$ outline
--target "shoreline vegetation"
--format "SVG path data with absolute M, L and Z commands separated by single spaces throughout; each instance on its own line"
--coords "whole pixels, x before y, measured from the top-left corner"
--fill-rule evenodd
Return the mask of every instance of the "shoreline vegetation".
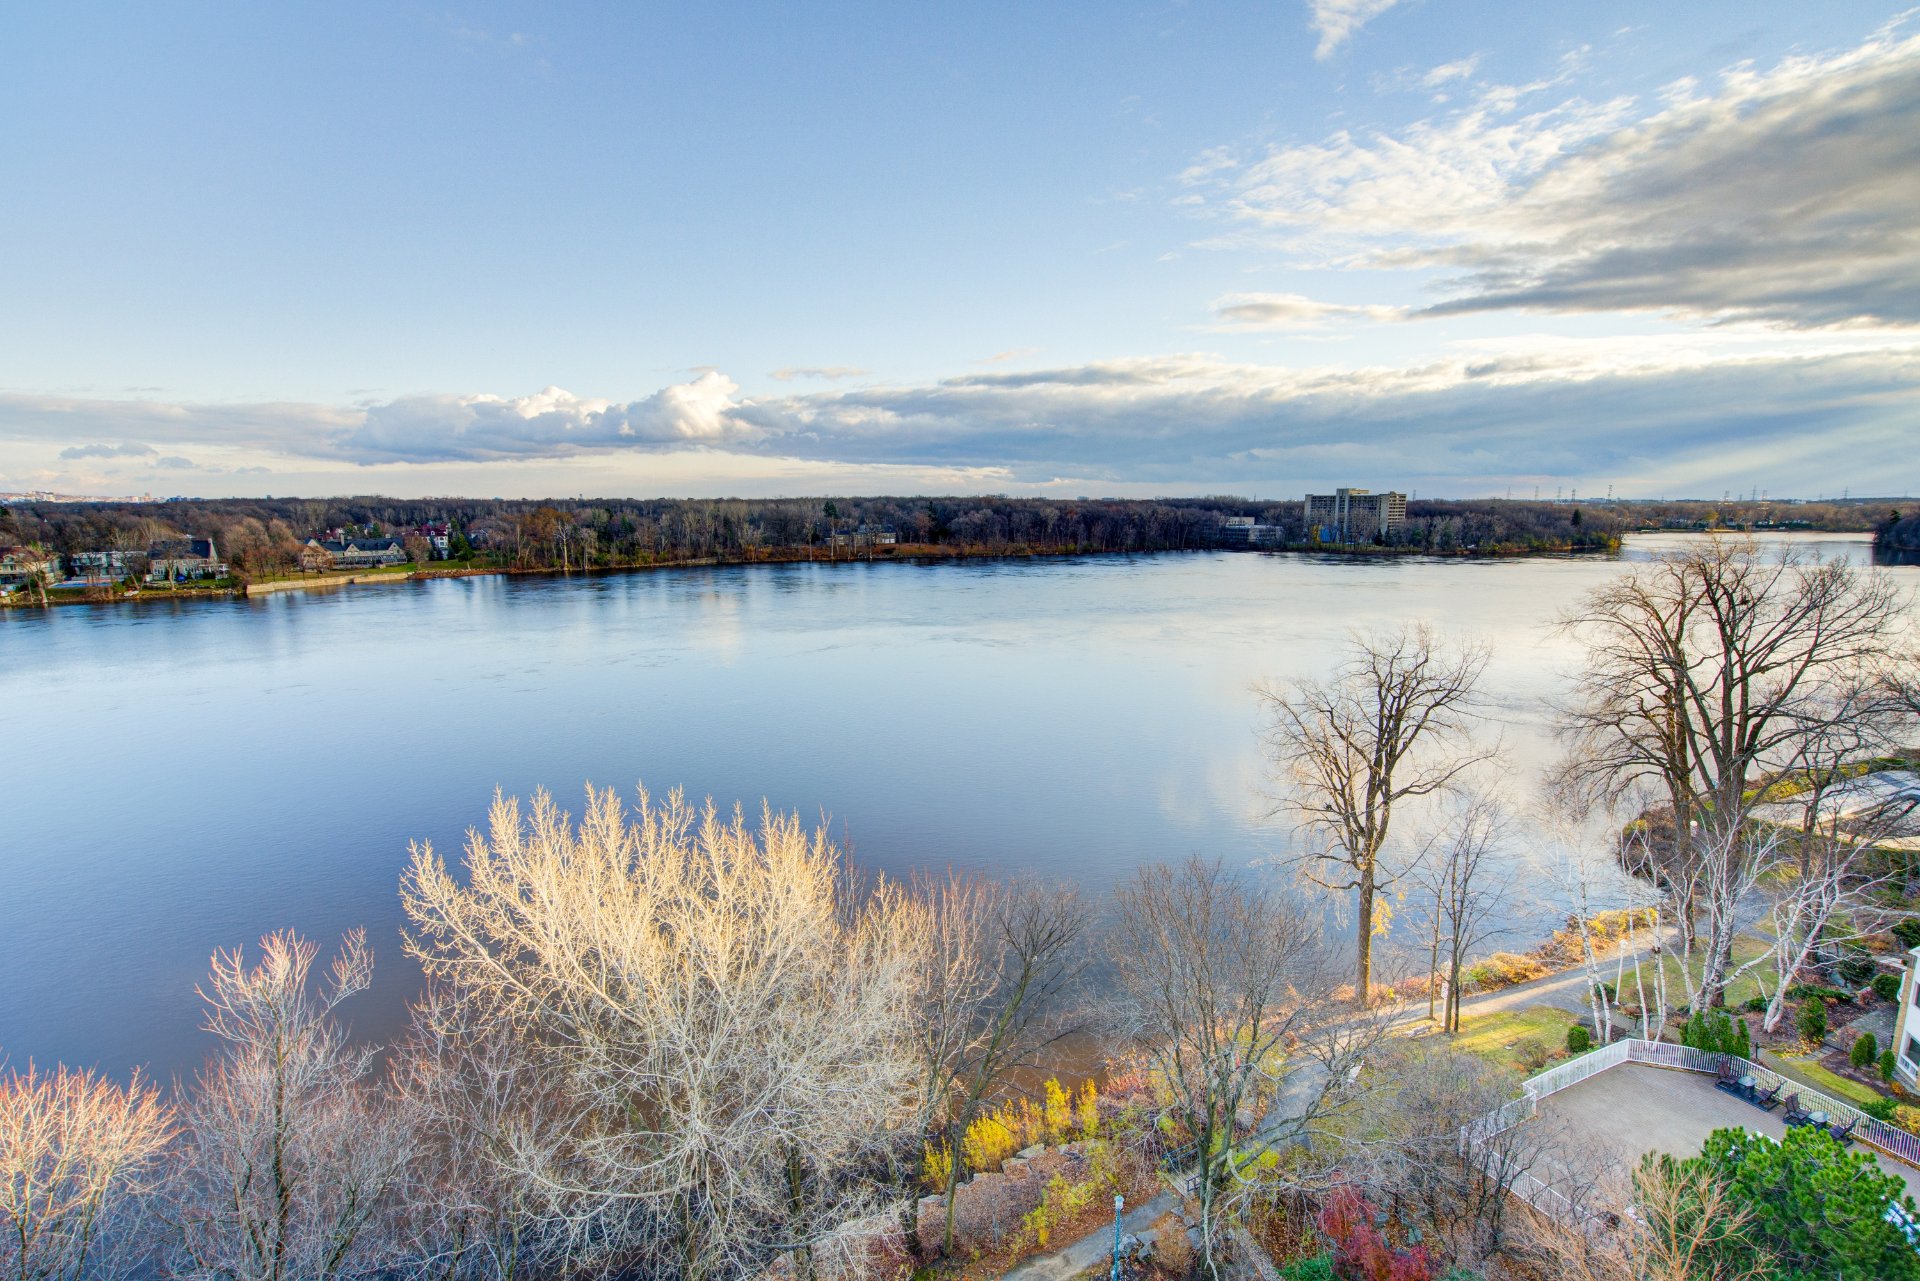
M 1873 532 L 1885 548 L 1902 548 L 1905 525 L 1881 501 L 1835 504 L 1474 500 L 1412 500 L 1404 524 L 1382 536 L 1327 542 L 1305 524 L 1303 505 L 1223 496 L 1187 499 L 844 498 L 744 500 L 209 499 L 145 503 L 20 502 L 0 508 L 0 548 L 14 547 L 73 568 L 73 577 L 0 596 L 0 604 L 23 605 L 246 596 L 389 581 L 502 574 L 594 572 L 811 562 L 1009 559 L 1232 549 L 1290 554 L 1486 558 L 1615 553 L 1628 532 L 1714 530 Z M 156 583 L 145 580 L 144 548 L 178 538 L 211 540 L 220 550 L 223 576 Z M 315 543 L 328 538 L 390 537 L 407 547 L 404 564 L 349 568 L 333 565 Z M 76 558 L 107 559 L 118 571 L 82 583 Z M 1251 543 L 1228 524 L 1235 518 L 1259 521 L 1266 541 Z M 439 547 L 413 532 L 444 529 Z

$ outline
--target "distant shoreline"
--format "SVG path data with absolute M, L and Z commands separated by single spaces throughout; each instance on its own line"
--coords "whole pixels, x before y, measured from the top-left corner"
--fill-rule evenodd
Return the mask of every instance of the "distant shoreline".
M 748 557 L 701 557 L 626 564 L 569 567 L 457 564 L 441 561 L 408 569 L 345 571 L 208 586 L 154 587 L 136 590 L 49 588 L 44 608 L 84 605 L 114 605 L 172 601 L 247 599 L 293 591 L 324 591 L 358 586 L 479 577 L 563 577 L 634 573 L 668 570 L 769 565 L 902 563 L 923 565 L 967 561 L 1006 561 L 1161 556 L 1209 553 L 1315 556 L 1362 560 L 1416 558 L 1443 560 L 1505 560 L 1567 556 L 1617 555 L 1619 548 L 1593 546 L 1439 551 L 1408 545 L 1312 545 L 1138 549 L 1035 548 L 978 549 L 932 544 L 901 544 L 832 557 L 780 551 Z M 0 600 L 0 609 L 38 609 L 42 603 L 18 593 Z

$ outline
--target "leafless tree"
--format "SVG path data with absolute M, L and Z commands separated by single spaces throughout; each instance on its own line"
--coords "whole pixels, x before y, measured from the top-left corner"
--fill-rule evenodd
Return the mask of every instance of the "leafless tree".
M 1477 685 L 1490 655 L 1482 644 L 1446 645 L 1424 624 L 1350 638 L 1349 654 L 1329 681 L 1303 681 L 1259 690 L 1269 718 L 1267 746 L 1283 786 L 1280 808 L 1299 817 L 1314 847 L 1300 861 L 1309 879 L 1326 889 L 1355 894 L 1357 911 L 1355 1001 L 1364 1007 L 1371 999 L 1372 949 L 1380 900 L 1395 878 L 1382 862 L 1396 807 L 1409 799 L 1429 796 L 1449 786 L 1493 752 L 1472 740 Z
M 44 1074 L 32 1068 L 0 1078 L 0 1273 L 13 1281 L 79 1281 L 120 1276 L 135 1260 L 135 1240 L 124 1219 L 133 1199 L 151 1190 L 151 1177 L 175 1127 L 171 1111 L 160 1101 L 157 1090 L 138 1075 L 124 1088 L 89 1072 L 59 1068 Z
M 1383 1045 L 1370 1056 L 1360 1094 L 1348 1112 L 1341 1139 L 1329 1156 L 1343 1175 L 1366 1186 L 1372 1199 L 1426 1225 L 1442 1253 L 1459 1264 L 1475 1264 L 1502 1248 L 1515 1186 L 1541 1177 L 1562 1182 L 1566 1171 L 1552 1159 L 1559 1153 L 1560 1131 L 1512 1103 L 1512 1077 L 1479 1057 L 1456 1050 L 1442 1039 L 1424 1039 Z
M 566 1138 L 560 1129 L 568 1114 L 560 1081 L 541 1073 L 533 1057 L 522 1052 L 512 1026 L 488 1022 L 463 1009 L 444 985 L 435 984 L 414 1004 L 411 1033 L 394 1054 L 394 1080 L 419 1140 L 406 1188 L 406 1240 L 411 1272 L 422 1278 L 497 1281 L 574 1271 L 567 1235 L 545 1230 L 538 1212 L 538 1201 L 511 1170 L 531 1159 L 549 1161 Z
M 908 1037 L 924 939 L 901 894 L 883 885 L 858 893 L 827 834 L 764 808 L 757 828 L 674 794 L 658 804 L 643 791 L 630 812 L 611 791 L 592 791 L 578 826 L 542 792 L 525 814 L 517 802 L 496 797 L 487 833 L 469 834 L 462 884 L 426 844 L 417 847 L 402 886 L 412 952 L 452 999 L 453 1038 L 469 1043 L 502 1026 L 514 1033 L 504 1049 L 527 1059 L 530 1079 L 553 1081 L 554 1123 L 485 1153 L 568 1242 L 575 1263 L 628 1260 L 689 1279 L 723 1274 L 790 1252 L 803 1279 L 813 1270 L 813 1248 L 839 1225 L 883 1207 L 884 1191 L 857 1177 L 861 1162 L 916 1112 L 915 1068 Z
M 1568 753 L 1559 775 L 1563 786 L 1616 801 L 1643 783 L 1654 786 L 1666 800 L 1668 837 L 1660 856 L 1660 873 L 1700 893 L 1727 897 L 1723 877 L 1746 880 L 1744 829 L 1765 778 L 1798 768 L 1831 688 L 1856 683 L 1884 661 L 1899 632 L 1906 598 L 1881 576 L 1791 549 L 1766 557 L 1752 541 L 1714 538 L 1621 576 L 1592 592 L 1560 621 L 1562 629 L 1582 642 L 1586 652 L 1575 694 L 1561 709 Z M 1701 985 L 1705 1001 L 1717 1004 L 1726 981 L 1733 938 L 1724 936 L 1707 941 Z M 1679 922 L 1691 941 L 1698 904 L 1687 898 Z
M 1430 924 L 1429 985 L 1430 1003 L 1436 976 L 1445 971 L 1445 1003 L 1440 1012 L 1442 1031 L 1458 1032 L 1462 981 L 1468 955 L 1504 930 L 1505 910 L 1514 896 L 1512 869 L 1500 876 L 1491 862 L 1507 831 L 1508 819 L 1497 797 L 1486 790 L 1460 793 L 1441 824 L 1423 844 L 1412 872 L 1423 893 Z
M 950 1156 L 944 1192 L 947 1202 L 943 1249 L 952 1250 L 955 1221 L 955 1191 L 961 1176 L 962 1137 L 984 1107 L 1005 1091 L 1016 1074 L 1039 1066 L 1038 1055 L 1078 1026 L 1067 1019 L 1066 1003 L 1085 969 L 1086 912 L 1080 896 L 1068 887 L 1027 880 L 1001 884 L 949 875 L 944 881 L 923 882 L 915 898 L 926 923 L 914 1035 L 924 1095 L 924 1127 L 938 1125 Z
M 1112 947 L 1123 1030 L 1152 1068 L 1171 1100 L 1169 1110 L 1192 1154 L 1193 1194 L 1199 1206 L 1203 1260 L 1215 1274 L 1222 1216 L 1230 1215 L 1256 1180 L 1262 1155 L 1305 1136 L 1347 1080 L 1350 1070 L 1378 1034 L 1371 1019 L 1333 1016 L 1335 978 L 1311 914 L 1249 877 L 1196 857 L 1179 867 L 1145 866 L 1117 892 L 1117 922 Z
M 215 953 L 209 983 L 200 990 L 207 1007 L 206 1027 L 222 1044 L 200 1076 L 185 1111 L 181 1156 L 171 1195 L 181 1239 L 171 1271 L 178 1277 L 211 1281 L 319 1281 L 366 1274 L 392 1262 L 393 1238 L 384 1230 L 395 1209 L 392 1194 L 407 1164 L 410 1138 L 372 1078 L 373 1050 L 351 1047 L 335 1014 L 342 1002 L 368 987 L 374 960 L 361 931 L 348 933 L 323 982 L 312 977 L 318 947 L 288 932 L 269 935 L 260 942 L 260 960 L 250 965 L 240 949 Z
M 1669 888 L 1630 875 L 1625 868 L 1638 864 L 1631 852 L 1623 858 L 1618 812 L 1603 804 L 1589 810 L 1587 797 L 1559 789 L 1548 796 L 1544 820 L 1535 831 L 1535 846 L 1547 879 L 1569 907 L 1569 928 L 1577 937 L 1595 1036 L 1602 1044 L 1613 1040 L 1613 1010 L 1631 986 L 1639 1007 L 1640 1036 L 1658 1040 L 1667 1018 L 1668 998 L 1665 968 L 1642 963 L 1660 956 L 1668 933 L 1666 906 Z M 1608 968 L 1594 923 L 1609 913 L 1617 913 L 1623 927 Z

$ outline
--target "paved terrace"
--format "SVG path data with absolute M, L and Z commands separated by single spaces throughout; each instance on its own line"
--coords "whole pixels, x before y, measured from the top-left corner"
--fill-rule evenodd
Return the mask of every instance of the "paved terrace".
M 1712 1130 L 1737 1126 L 1779 1139 L 1786 1133 L 1778 1106 L 1770 1113 L 1716 1088 L 1712 1075 L 1625 1062 L 1540 1100 L 1538 1116 L 1562 1123 L 1631 1170 L 1648 1153 L 1662 1152 L 1677 1156 L 1696 1155 Z M 1910 1192 L 1920 1201 L 1920 1170 L 1857 1142 L 1852 1148 L 1872 1155 L 1883 1170 L 1904 1180 Z

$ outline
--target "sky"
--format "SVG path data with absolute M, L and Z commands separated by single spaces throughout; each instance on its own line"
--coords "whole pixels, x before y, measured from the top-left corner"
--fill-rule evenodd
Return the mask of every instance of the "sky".
M 384 2 L 10 5 L 0 16 L 0 488 L 101 494 L 603 496 L 913 493 L 1290 496 L 1343 484 L 1451 496 L 1920 493 L 1920 11 L 1873 3 L 1287 0 L 1142 4 L 427 4 Z

